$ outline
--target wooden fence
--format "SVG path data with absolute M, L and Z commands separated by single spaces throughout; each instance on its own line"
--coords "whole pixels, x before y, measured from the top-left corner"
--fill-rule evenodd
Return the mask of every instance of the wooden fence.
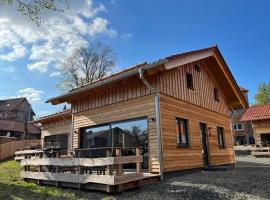
M 251 150 L 251 155 L 256 157 L 257 156 L 270 156 L 270 147 L 252 147 Z
M 3 160 L 11 157 L 14 156 L 15 152 L 19 149 L 23 148 L 27 146 L 39 145 L 40 144 L 40 140 L 21 140 L 19 141 L 14 141 L 6 143 L 0 145 L 0 160 Z
M 17 139 L 18 138 L 14 137 L 0 136 L 0 145 L 8 142 L 17 141 Z

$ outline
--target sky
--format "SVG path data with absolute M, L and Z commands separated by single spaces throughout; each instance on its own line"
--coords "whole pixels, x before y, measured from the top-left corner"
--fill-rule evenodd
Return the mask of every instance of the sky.
M 230 0 L 191 0 L 187 1 L 181 0 L 138 0 L 134 1 L 128 0 L 70 0 L 70 8 L 63 13 L 45 12 L 41 14 L 43 22 L 39 28 L 17 12 L 15 6 L 0 6 L 0 99 L 26 96 L 32 105 L 37 117 L 49 114 L 62 109 L 64 105 L 54 106 L 45 103 L 46 100 L 62 93 L 56 86 L 61 78 L 59 67 L 60 63 L 71 54 L 74 49 L 91 41 L 98 41 L 111 46 L 116 56 L 116 69 L 120 70 L 144 61 L 151 62 L 169 55 L 207 47 L 217 44 L 239 86 L 249 89 L 249 97 L 250 103 L 254 102 L 253 98 L 256 92 L 258 84 L 269 81 L 270 69 L 268 62 L 270 55 L 269 45 L 270 41 L 270 1 L 264 0 L 259 1 L 243 0 L 234 1 Z

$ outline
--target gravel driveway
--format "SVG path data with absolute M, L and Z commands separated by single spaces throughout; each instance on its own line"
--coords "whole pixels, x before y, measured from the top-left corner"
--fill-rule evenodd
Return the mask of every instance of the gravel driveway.
M 139 199 L 143 200 L 148 199 L 218 199 L 270 199 L 270 158 L 254 158 L 245 154 L 237 155 L 237 164 L 234 170 L 230 171 L 201 171 L 182 175 L 178 175 L 167 177 L 163 182 L 145 187 L 138 190 L 129 191 L 122 194 L 111 196 L 110 199 Z

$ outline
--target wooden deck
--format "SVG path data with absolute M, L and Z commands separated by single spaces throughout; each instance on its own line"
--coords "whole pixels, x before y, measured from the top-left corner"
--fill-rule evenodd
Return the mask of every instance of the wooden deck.
M 71 187 L 82 189 L 89 189 L 100 190 L 108 192 L 120 192 L 128 189 L 135 188 L 154 182 L 159 181 L 159 174 L 144 173 L 141 168 L 141 164 L 143 159 L 138 150 L 136 150 L 136 155 L 132 156 L 121 156 L 121 151 L 117 148 L 115 157 L 110 156 L 102 158 L 50 158 L 43 156 L 38 157 L 37 155 L 41 155 L 39 151 L 16 152 L 18 153 L 15 155 L 24 155 L 24 159 L 21 160 L 21 165 L 23 169 L 21 172 L 21 178 L 27 181 L 33 181 L 39 184 L 45 184 L 58 186 Z M 125 169 L 123 165 L 133 163 L 136 165 L 136 169 Z

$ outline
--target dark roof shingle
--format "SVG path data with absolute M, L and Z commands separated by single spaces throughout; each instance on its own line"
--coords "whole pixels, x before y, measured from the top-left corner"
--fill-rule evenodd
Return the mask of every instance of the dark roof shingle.
M 20 98 L 16 98 L 10 99 L 0 100 L 0 111 L 10 111 L 12 110 L 19 104 L 23 101 L 27 99 L 24 97 Z
M 25 127 L 23 123 L 14 121 L 6 120 L 0 120 L 0 130 L 9 131 L 19 132 L 23 133 L 25 131 Z M 36 127 L 34 125 L 28 124 L 27 125 L 27 129 L 29 134 L 40 134 L 40 130 Z

